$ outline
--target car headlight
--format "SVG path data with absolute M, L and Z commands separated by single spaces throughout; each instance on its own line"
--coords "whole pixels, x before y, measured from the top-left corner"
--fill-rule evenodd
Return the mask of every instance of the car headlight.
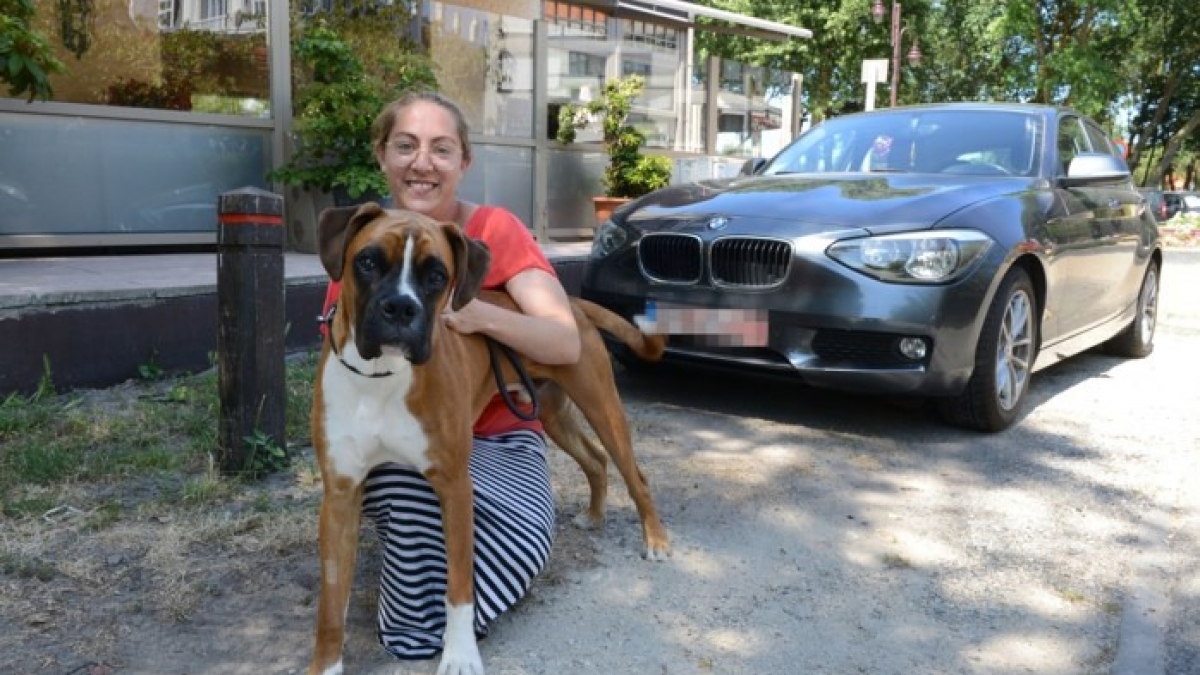
M 618 225 L 611 219 L 606 219 L 595 231 L 591 255 L 595 259 L 602 258 L 610 254 L 625 244 L 628 238 L 628 233 L 622 226 Z
M 826 251 L 830 257 L 851 268 L 884 281 L 907 283 L 941 283 L 953 280 L 987 252 L 993 242 L 991 238 L 981 232 L 973 230 L 940 230 L 868 237 L 835 242 Z

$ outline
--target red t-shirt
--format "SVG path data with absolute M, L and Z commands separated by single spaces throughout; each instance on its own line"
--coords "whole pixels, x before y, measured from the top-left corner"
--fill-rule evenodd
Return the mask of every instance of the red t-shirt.
M 527 228 L 514 214 L 500 207 L 479 206 L 463 229 L 468 236 L 486 243 L 492 255 L 491 265 L 483 283 L 483 289 L 501 290 L 512 277 L 526 269 L 540 269 L 555 275 L 554 270 Z M 480 436 L 490 436 L 521 429 L 527 429 L 544 432 L 539 420 L 525 421 L 513 415 L 498 395 L 487 404 L 474 425 L 473 432 Z M 340 295 L 340 282 L 331 282 L 328 287 L 323 310 L 324 315 Z

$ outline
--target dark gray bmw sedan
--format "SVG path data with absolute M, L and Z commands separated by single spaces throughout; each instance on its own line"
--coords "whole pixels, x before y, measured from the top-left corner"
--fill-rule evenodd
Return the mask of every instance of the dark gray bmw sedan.
M 1152 352 L 1162 258 L 1156 226 L 1117 148 L 1096 123 L 1066 108 L 1012 104 L 943 104 L 897 108 L 833 118 L 808 131 L 748 176 L 669 187 L 628 204 L 597 229 L 581 295 L 612 309 L 652 332 L 670 334 L 666 359 L 788 374 L 820 387 L 934 397 L 948 422 L 989 432 L 1004 429 L 1018 418 L 1033 372 L 1103 342 L 1112 353 L 1139 358 Z

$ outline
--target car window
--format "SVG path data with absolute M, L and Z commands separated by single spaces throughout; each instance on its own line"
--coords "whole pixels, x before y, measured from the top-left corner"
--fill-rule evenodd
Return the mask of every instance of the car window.
M 1067 116 L 1060 119 L 1058 141 L 1059 165 L 1060 172 L 1065 175 L 1072 159 L 1081 152 L 1090 152 L 1091 146 L 1078 118 L 1073 116 Z
M 1118 149 L 1107 134 L 1100 129 L 1097 125 L 1089 121 L 1085 121 L 1084 126 L 1094 152 L 1102 152 L 1117 157 L 1122 157 L 1122 153 Z
M 1015 111 L 969 110 L 915 110 L 854 115 L 828 120 L 806 133 L 782 151 L 762 170 L 761 174 L 855 172 L 923 172 L 989 175 L 1035 175 L 1038 164 L 1038 150 L 1041 146 L 1042 126 L 1040 117 Z

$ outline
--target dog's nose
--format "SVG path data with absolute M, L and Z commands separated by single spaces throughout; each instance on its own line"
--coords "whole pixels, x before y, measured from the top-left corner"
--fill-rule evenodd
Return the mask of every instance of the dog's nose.
M 385 299 L 380 303 L 380 311 L 389 321 L 407 323 L 411 323 L 420 313 L 421 308 L 419 304 L 415 299 L 405 296 L 398 296 Z

